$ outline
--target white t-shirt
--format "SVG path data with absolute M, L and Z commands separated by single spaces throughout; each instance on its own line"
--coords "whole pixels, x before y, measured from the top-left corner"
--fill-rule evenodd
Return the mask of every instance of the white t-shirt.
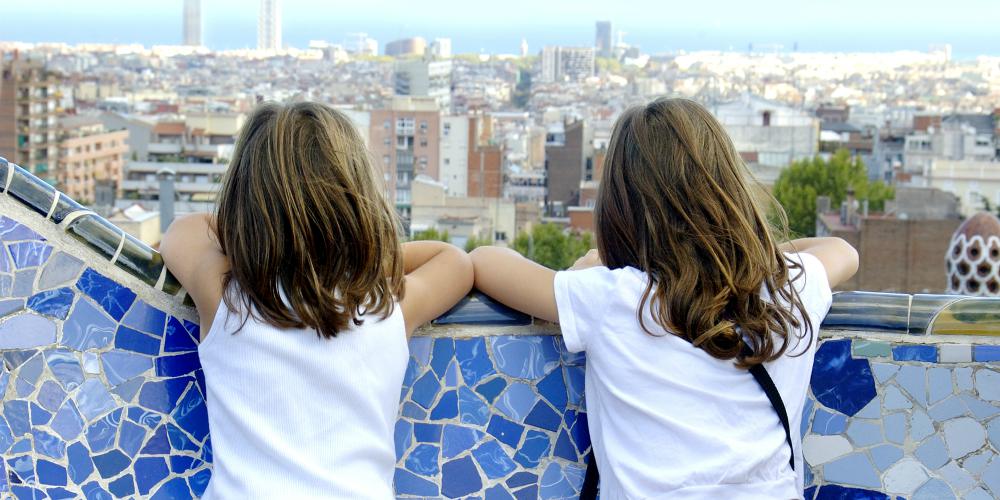
M 800 425 L 820 325 L 831 304 L 832 295 L 824 267 L 816 257 L 805 253 L 788 255 L 803 264 L 804 274 L 794 282 L 814 328 L 811 344 L 791 338 L 787 354 L 765 366 L 780 393 L 790 417 L 797 475 L 789 466 L 789 452 L 783 428 L 766 395 L 747 370 L 736 368 L 733 361 L 719 360 L 675 335 L 665 333 L 653 320 L 647 307 L 644 314 L 646 327 L 662 336 L 649 335 L 640 327 L 636 314 L 648 275 L 632 267 L 613 270 L 603 267 L 556 273 L 554 284 L 560 324 L 567 348 L 574 352 L 586 351 L 586 402 L 590 432 L 601 477 L 601 497 L 605 500 L 644 498 L 699 498 L 784 499 L 802 497 L 802 469 Z

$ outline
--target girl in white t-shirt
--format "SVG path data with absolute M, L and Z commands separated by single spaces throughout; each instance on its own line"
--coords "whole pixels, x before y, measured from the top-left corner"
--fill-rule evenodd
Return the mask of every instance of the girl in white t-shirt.
M 595 209 L 597 250 L 580 259 L 572 270 L 557 273 L 533 263 L 508 250 L 487 246 L 473 252 L 476 287 L 508 305 L 548 321 L 559 321 L 567 349 L 587 352 L 586 398 L 591 436 L 601 479 L 601 498 L 801 498 L 803 461 L 797 455 L 793 472 L 784 430 L 763 391 L 748 372 L 748 366 L 763 363 L 787 408 L 796 456 L 800 450 L 798 430 L 814 357 L 817 330 L 831 303 L 831 288 L 851 277 L 858 267 L 857 252 L 840 238 L 810 238 L 781 243 L 757 200 L 769 198 L 750 175 L 721 124 L 702 105 L 684 99 L 662 99 L 625 111 L 616 123 L 604 162 Z M 772 215 L 786 227 L 784 212 L 775 203 Z

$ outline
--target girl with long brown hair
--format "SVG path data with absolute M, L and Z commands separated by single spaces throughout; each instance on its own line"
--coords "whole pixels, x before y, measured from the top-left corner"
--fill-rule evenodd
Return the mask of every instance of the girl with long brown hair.
M 625 111 L 615 125 L 605 160 L 595 211 L 597 250 L 580 259 L 571 271 L 555 272 L 537 265 L 508 250 L 486 247 L 473 251 L 476 287 L 512 307 L 559 324 L 568 350 L 587 352 L 586 398 L 592 442 L 601 476 L 601 498 L 801 498 L 803 472 L 797 431 L 787 437 L 775 409 L 747 368 L 763 364 L 784 404 L 791 429 L 798 429 L 811 371 L 818 328 L 831 303 L 831 288 L 853 276 L 859 262 L 854 248 L 837 238 L 811 238 L 779 243 L 785 225 L 783 211 L 775 203 L 778 231 L 769 223 L 754 182 L 721 124 L 701 105 L 684 99 L 663 99 Z
M 285 105 L 267 104 L 256 109 L 240 133 L 213 215 L 194 215 L 176 220 L 162 239 L 161 252 L 168 266 L 197 305 L 202 335 L 199 351 L 207 388 L 206 398 L 215 465 L 205 498 L 394 498 L 392 482 L 395 460 L 393 431 L 408 354 L 407 338 L 418 327 L 446 311 L 470 290 L 473 279 L 471 261 L 461 249 L 439 242 L 400 243 L 397 220 L 361 138 L 346 115 L 314 102 Z

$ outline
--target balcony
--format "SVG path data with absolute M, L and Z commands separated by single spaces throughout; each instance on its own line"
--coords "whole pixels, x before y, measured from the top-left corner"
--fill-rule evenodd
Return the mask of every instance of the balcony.
M 211 474 L 212 453 L 204 399 L 204 381 L 197 355 L 198 328 L 194 312 L 181 298 L 179 284 L 166 272 L 157 253 L 63 196 L 54 203 L 55 191 L 26 172 L 0 161 L 0 179 L 14 167 L 11 189 L 0 196 L 0 238 L 13 257 L 0 262 L 0 348 L 6 362 L 4 411 L 11 438 L 0 432 L 10 486 L 29 493 L 67 478 L 63 487 L 77 497 L 100 488 L 108 496 L 128 496 L 118 478 L 144 471 L 138 495 L 200 496 Z M 1000 300 L 957 296 L 840 292 L 820 331 L 818 349 L 803 420 L 794 424 L 807 466 L 807 499 L 816 491 L 839 498 L 881 498 L 877 492 L 906 497 L 990 496 L 1000 494 L 1000 331 Z M 565 351 L 558 328 L 510 310 L 480 294 L 473 294 L 410 340 L 410 355 L 396 425 L 396 493 L 399 498 L 487 496 L 503 493 L 523 498 L 576 498 L 590 445 L 584 396 L 585 357 Z M 147 477 L 149 464 L 163 462 L 162 472 Z

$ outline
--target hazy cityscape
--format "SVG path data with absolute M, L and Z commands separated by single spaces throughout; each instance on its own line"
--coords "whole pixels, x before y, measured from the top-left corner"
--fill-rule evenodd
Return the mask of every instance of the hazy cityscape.
M 367 34 L 363 25 L 343 39 L 287 43 L 280 0 L 263 0 L 253 6 L 257 24 L 255 48 L 206 48 L 205 0 L 176 2 L 183 24 L 174 44 L 75 43 L 9 40 L 0 32 L 0 153 L 153 246 L 174 215 L 211 210 L 238 131 L 253 106 L 264 101 L 312 100 L 330 104 L 349 116 L 367 143 L 410 237 L 443 237 L 464 248 L 489 243 L 518 247 L 517 238 L 549 223 L 572 235 L 593 231 L 593 205 L 611 127 L 622 109 L 662 96 L 686 97 L 704 104 L 724 124 L 749 169 L 785 205 L 801 233 L 841 235 L 861 250 L 863 268 L 845 288 L 913 292 L 1000 293 L 997 282 L 948 284 L 942 258 L 963 218 L 1000 207 L 1000 55 L 954 54 L 947 40 L 911 50 L 841 52 L 800 50 L 799 44 L 747 43 L 724 50 L 651 49 L 630 43 L 630 34 L 611 17 L 591 20 L 591 42 L 535 45 L 526 35 L 512 52 L 458 51 L 459 39 L 412 34 L 388 40 Z M 790 170 L 812 164 L 863 169 L 862 176 L 834 189 L 806 194 Z

